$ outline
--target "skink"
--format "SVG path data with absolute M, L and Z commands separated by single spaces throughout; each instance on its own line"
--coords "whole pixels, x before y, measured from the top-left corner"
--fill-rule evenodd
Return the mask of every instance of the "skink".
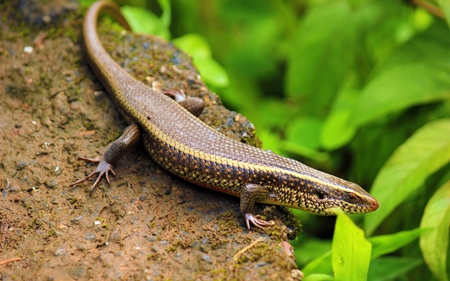
M 70 185 L 75 185 L 98 174 L 97 179 L 91 189 L 91 193 L 104 176 L 109 183 L 109 172 L 113 173 L 113 165 L 142 139 L 146 150 L 153 160 L 166 170 L 179 177 L 195 184 L 240 197 L 240 208 L 248 228 L 252 225 L 261 228 L 272 225 L 272 222 L 263 220 L 254 215 L 254 206 L 256 202 L 290 207 L 322 215 L 334 215 L 333 208 L 339 208 L 348 213 L 366 213 L 378 209 L 378 201 L 358 185 L 309 167 L 297 161 L 228 138 L 207 126 L 178 102 L 169 97 L 171 94 L 155 91 L 132 77 L 110 57 L 101 44 L 97 32 L 97 22 L 100 11 L 106 11 L 127 29 L 130 27 L 117 6 L 111 2 L 101 1 L 93 4 L 86 13 L 83 24 L 83 32 L 84 45 L 89 63 L 94 72 L 108 92 L 120 112 L 130 125 L 119 139 L 113 142 L 99 162 L 97 169 L 87 177 Z

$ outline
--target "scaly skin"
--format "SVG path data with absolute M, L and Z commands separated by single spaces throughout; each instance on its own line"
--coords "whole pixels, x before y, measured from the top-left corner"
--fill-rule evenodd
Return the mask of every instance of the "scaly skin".
M 253 207 L 255 202 L 279 205 L 295 208 L 321 215 L 334 215 L 332 208 L 339 208 L 348 213 L 366 213 L 378 209 L 378 202 L 359 185 L 309 167 L 297 161 L 227 138 L 209 127 L 165 94 L 152 90 L 131 76 L 114 61 L 104 49 L 97 35 L 96 26 L 99 13 L 103 10 L 114 16 L 125 28 L 130 29 L 116 5 L 110 2 L 102 1 L 92 4 L 84 19 L 83 30 L 84 43 L 89 63 L 120 111 L 131 126 L 125 137 L 129 143 L 136 143 L 133 139 L 142 138 L 147 151 L 154 161 L 173 174 L 198 185 L 241 197 L 241 209 L 248 227 L 252 224 L 260 228 L 272 224 L 256 218 L 253 214 Z M 106 168 L 97 167 L 98 178 L 94 188 L 102 177 L 112 170 L 112 166 L 129 146 L 121 140 L 117 140 L 113 150 L 108 150 L 105 155 L 110 166 Z

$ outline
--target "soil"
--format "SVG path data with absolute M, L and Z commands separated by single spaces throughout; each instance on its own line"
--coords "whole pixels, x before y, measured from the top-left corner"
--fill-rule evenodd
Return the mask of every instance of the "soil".
M 300 280 L 302 274 L 297 268 L 288 240 L 297 237 L 300 225 L 286 208 L 258 205 L 258 214 L 275 221 L 276 225 L 263 231 L 255 228 L 247 230 L 239 210 L 239 199 L 190 184 L 173 176 L 155 164 L 142 148 L 126 157 L 115 167 L 116 177 L 112 177 L 110 186 L 104 181 L 90 197 L 89 192 L 92 180 L 69 189 L 69 184 L 92 172 L 95 166 L 78 160 L 79 156 L 95 157 L 102 154 L 108 144 L 119 136 L 126 125 L 109 97 L 88 66 L 81 45 L 81 24 L 84 11 L 69 1 L 70 7 L 60 7 L 62 1 L 42 1 L 54 8 L 24 6 L 22 0 L 0 5 L 0 192 L 0 280 Z M 206 105 L 200 119 L 223 134 L 247 143 L 259 146 L 254 127 L 243 115 L 224 109 L 219 98 L 204 85 L 187 55 L 169 43 L 151 36 L 126 33 L 106 19 L 101 21 L 99 32 L 106 48 L 117 62 L 139 80 L 153 87 L 181 89 L 190 96 L 202 97 Z

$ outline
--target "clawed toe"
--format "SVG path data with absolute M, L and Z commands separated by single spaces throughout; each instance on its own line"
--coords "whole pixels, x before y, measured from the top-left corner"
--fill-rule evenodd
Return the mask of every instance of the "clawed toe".
M 248 229 L 250 229 L 251 224 L 261 229 L 264 229 L 264 227 L 269 226 L 273 226 L 275 222 L 271 221 L 267 221 L 260 219 L 259 219 L 252 214 L 250 213 L 246 213 L 245 216 L 246 226 L 247 224 Z
M 81 160 L 92 163 L 99 163 L 101 160 L 101 158 L 99 157 L 94 158 L 78 157 L 78 160 Z

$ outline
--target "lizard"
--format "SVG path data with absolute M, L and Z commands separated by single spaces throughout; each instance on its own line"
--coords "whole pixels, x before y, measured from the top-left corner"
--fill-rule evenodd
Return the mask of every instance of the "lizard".
M 97 33 L 97 23 L 100 12 L 109 12 L 126 30 L 132 30 L 117 5 L 108 1 L 98 1 L 91 5 L 84 17 L 82 33 L 84 46 L 89 64 L 100 81 L 129 125 L 118 139 L 112 142 L 100 160 L 79 157 L 84 160 L 98 163 L 97 169 L 86 177 L 71 184 L 73 186 L 97 175 L 97 179 L 90 190 L 91 194 L 105 176 L 109 184 L 109 173 L 114 174 L 113 168 L 115 164 L 141 142 L 152 159 L 167 171 L 189 182 L 221 192 L 240 197 L 240 210 L 245 219 L 246 226 L 250 229 L 251 225 L 261 228 L 273 225 L 273 221 L 267 221 L 254 214 L 254 203 L 266 203 L 294 208 L 321 215 L 335 215 L 338 208 L 349 214 L 373 212 L 378 208 L 378 201 L 357 184 L 312 168 L 298 161 L 229 138 L 212 129 L 196 117 L 202 110 L 202 102 L 192 98 L 188 98 L 176 91 L 158 91 L 148 87 L 128 74 L 104 49 Z

